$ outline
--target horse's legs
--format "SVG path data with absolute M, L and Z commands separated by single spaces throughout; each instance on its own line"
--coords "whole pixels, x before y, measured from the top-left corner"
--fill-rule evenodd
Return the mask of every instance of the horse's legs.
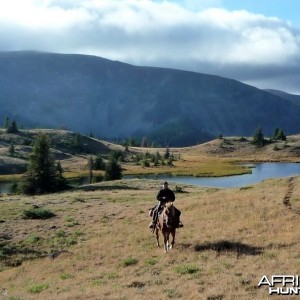
M 174 230 L 176 229 L 172 230 L 171 235 L 172 233 L 172 240 L 171 244 L 170 249 L 174 247 L 175 241 L 175 236 L 176 230 Z
M 156 235 L 157 247 L 161 246 L 159 244 L 159 231 L 156 227 L 155 232 Z
M 169 249 L 169 234 L 170 233 L 166 232 L 164 234 L 164 247 L 166 253 Z
M 166 253 L 168 250 L 168 241 L 165 235 L 164 238 L 164 249 Z

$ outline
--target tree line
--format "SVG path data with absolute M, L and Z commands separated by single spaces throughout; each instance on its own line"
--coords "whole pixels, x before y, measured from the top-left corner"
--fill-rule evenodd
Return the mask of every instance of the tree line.
M 63 174 L 64 171 L 59 161 L 56 162 L 51 152 L 49 139 L 44 135 L 39 135 L 35 140 L 33 146 L 32 151 L 29 157 L 29 165 L 22 181 L 20 187 L 13 186 L 14 192 L 19 192 L 24 194 L 31 195 L 57 192 L 71 188 Z M 95 169 L 105 170 L 104 180 L 114 180 L 122 178 L 122 169 L 116 158 L 116 153 L 111 153 L 106 164 L 103 160 L 100 155 L 96 157 L 95 161 L 90 163 L 91 165 L 90 170 Z
M 258 147 L 262 147 L 268 143 L 268 142 L 277 141 L 286 141 L 286 136 L 281 128 L 275 128 L 273 135 L 269 140 L 269 141 L 265 139 L 263 132 L 261 127 L 257 128 L 253 136 L 253 140 L 252 143 Z

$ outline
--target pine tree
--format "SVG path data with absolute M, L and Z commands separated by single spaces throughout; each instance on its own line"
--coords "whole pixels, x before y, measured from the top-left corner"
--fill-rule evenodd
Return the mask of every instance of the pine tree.
M 57 186 L 58 190 L 61 190 L 67 187 L 67 180 L 64 178 L 63 173 L 63 169 L 60 162 L 58 161 L 56 165 L 57 179 Z
M 14 156 L 15 152 L 15 148 L 12 142 L 12 140 L 9 147 L 9 154 L 10 156 Z
M 117 180 L 122 178 L 122 174 L 121 167 L 118 163 L 116 159 L 112 156 L 111 156 L 107 164 L 106 163 L 105 172 L 105 180 Z
M 6 130 L 7 133 L 17 133 L 19 131 L 17 125 L 16 121 L 14 119 L 11 124 L 10 122 Z
M 23 193 L 28 194 L 38 194 L 43 193 L 54 192 L 62 189 L 66 186 L 66 182 L 62 175 L 62 169 L 60 164 L 56 165 L 54 160 L 50 152 L 50 148 L 48 140 L 46 136 L 42 135 L 36 138 L 32 152 L 30 156 L 30 160 L 28 168 L 25 177 L 22 188 Z
M 95 169 L 94 168 L 94 160 L 92 156 L 89 156 L 88 161 L 88 168 L 91 170 Z
M 258 128 L 255 133 L 253 137 L 253 144 L 257 146 L 257 147 L 261 147 L 264 146 L 265 142 L 264 136 L 262 132 L 262 129 L 260 128 Z
M 91 184 L 93 181 L 93 174 L 94 164 L 94 160 L 92 156 L 90 156 L 88 161 L 89 177 L 89 183 Z
M 167 159 L 170 157 L 170 152 L 169 147 L 167 147 L 164 155 L 164 158 Z
M 105 170 L 105 163 L 100 154 L 98 154 L 94 162 L 94 169 L 97 170 Z
M 281 128 L 276 128 L 274 132 L 273 139 L 278 140 L 285 141 L 286 139 L 286 137 Z

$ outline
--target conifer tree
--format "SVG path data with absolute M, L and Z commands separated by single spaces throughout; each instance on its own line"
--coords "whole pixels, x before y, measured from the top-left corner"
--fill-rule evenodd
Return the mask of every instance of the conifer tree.
M 262 132 L 262 129 L 260 128 L 258 128 L 255 133 L 253 137 L 253 144 L 257 146 L 257 147 L 261 147 L 264 146 L 265 142 L 264 136 Z
M 66 186 L 66 182 L 62 175 L 62 169 L 60 164 L 56 165 L 53 157 L 50 152 L 50 148 L 48 140 L 46 136 L 42 135 L 36 138 L 32 152 L 30 156 L 30 160 L 28 168 L 25 177 L 22 188 L 23 193 L 28 194 L 37 194 L 53 192 L 61 190 Z
M 108 163 L 106 164 L 105 171 L 105 180 L 117 180 L 122 178 L 122 172 L 121 167 L 118 163 L 115 157 L 114 156 L 110 156 Z
M 164 156 L 165 159 L 168 159 L 170 156 L 170 151 L 168 146 L 167 146 Z
M 10 156 L 14 156 L 15 152 L 15 148 L 11 140 L 9 148 L 9 154 Z
M 11 124 L 9 121 L 9 124 L 6 130 L 7 133 L 17 133 L 19 131 L 17 125 L 16 121 L 14 119 Z
M 105 163 L 100 154 L 98 154 L 94 162 L 94 169 L 97 170 L 105 170 Z
M 276 128 L 274 132 L 273 139 L 278 140 L 285 141 L 286 139 L 286 137 L 281 128 Z

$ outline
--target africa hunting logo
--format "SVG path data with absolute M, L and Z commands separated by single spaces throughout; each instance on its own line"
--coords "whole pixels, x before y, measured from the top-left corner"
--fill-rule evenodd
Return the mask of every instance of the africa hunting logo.
M 264 286 L 264 285 L 269 287 L 269 295 L 299 295 L 300 293 L 300 280 L 299 275 L 272 275 L 269 279 L 265 274 L 261 279 L 258 284 L 258 287 Z

